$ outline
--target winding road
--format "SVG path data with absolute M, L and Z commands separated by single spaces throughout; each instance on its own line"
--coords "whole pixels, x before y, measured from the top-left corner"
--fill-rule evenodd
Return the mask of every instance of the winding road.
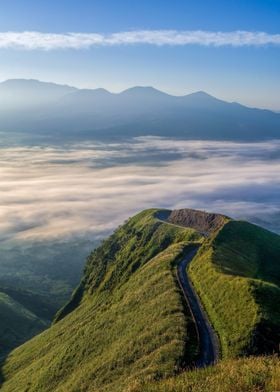
M 186 269 L 188 265 L 192 260 L 196 254 L 199 248 L 199 245 L 184 256 L 183 260 L 178 264 L 177 275 L 178 281 L 191 312 L 196 326 L 199 342 L 199 357 L 196 363 L 196 367 L 205 367 L 216 363 L 219 358 L 219 341 L 217 336 L 209 321 L 208 317 L 201 303 L 187 274 Z

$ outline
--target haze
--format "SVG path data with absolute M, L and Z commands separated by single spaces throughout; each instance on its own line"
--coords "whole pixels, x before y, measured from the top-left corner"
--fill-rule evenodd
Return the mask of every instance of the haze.
M 237 218 L 247 219 L 265 226 L 276 231 L 280 231 L 279 221 L 280 211 L 279 198 L 280 142 L 275 140 L 263 143 L 250 143 L 187 141 L 164 138 L 145 137 L 134 139 L 121 144 L 113 143 L 92 142 L 64 147 L 1 147 L 0 170 L 1 181 L 0 204 L 0 239 L 62 239 L 74 237 L 100 238 L 112 231 L 126 218 L 143 209 L 159 205 L 166 208 L 191 207 L 224 213 Z
M 64 0 L 58 1 L 38 2 L 31 0 L 1 1 L 0 29 L 0 80 L 19 78 L 37 79 L 86 88 L 104 87 L 110 91 L 118 92 L 135 85 L 152 86 L 175 95 L 181 95 L 201 90 L 229 101 L 237 101 L 248 106 L 268 108 L 280 112 L 279 99 L 279 67 L 280 63 L 279 50 L 279 19 L 280 5 L 279 1 L 239 0 L 222 2 L 217 0 L 205 1 L 200 0 L 163 2 L 158 0 L 152 1 L 117 1 L 108 0 L 100 2 L 86 1 L 81 2 Z

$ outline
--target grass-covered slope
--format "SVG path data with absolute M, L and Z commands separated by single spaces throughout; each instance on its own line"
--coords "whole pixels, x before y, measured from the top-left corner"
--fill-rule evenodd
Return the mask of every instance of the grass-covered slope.
M 270 353 L 279 351 L 280 333 L 280 236 L 246 222 L 234 221 L 228 221 L 218 233 L 208 239 L 201 248 L 198 254 L 189 267 L 189 273 L 195 287 L 201 298 L 213 324 L 220 337 L 224 357 L 232 357 L 247 354 Z
M 137 380 L 131 385 L 130 392 L 223 392 L 275 392 L 280 390 L 280 363 L 278 357 L 249 357 L 251 358 L 233 359 L 222 361 L 215 366 L 202 369 L 189 371 L 157 382 L 144 380 L 141 381 Z
M 90 255 L 85 271 L 84 278 L 69 304 L 58 315 L 58 321 L 50 329 L 13 351 L 6 361 L 3 370 L 4 383 L 2 387 L 3 392 L 74 391 L 122 391 L 139 378 L 154 379 L 173 374 L 183 361 L 186 350 L 190 360 L 196 349 L 196 341 L 191 318 L 186 313 L 182 303 L 182 298 L 175 279 L 175 269 L 176 261 L 190 242 L 201 241 L 201 235 L 193 229 L 182 228 L 159 221 L 155 216 L 157 211 L 150 210 L 137 215 L 120 228 L 95 251 Z
M 271 391 L 279 389 L 279 358 L 252 356 L 277 351 L 279 347 L 280 311 L 280 237 L 249 223 L 230 220 L 226 217 L 220 217 L 215 225 L 211 214 L 196 213 L 192 210 L 181 210 L 170 216 L 170 211 L 147 210 L 132 218 L 105 241 L 88 258 L 83 278 L 68 304 L 59 312 L 53 325 L 47 330 L 18 348 L 9 355 L 2 369 L 4 381 L 1 389 L 5 392 L 79 392 L 186 391 Z M 177 263 L 194 243 L 202 243 L 201 248 L 190 265 L 188 273 L 220 338 L 223 358 L 216 367 L 175 375 L 194 359 L 197 352 L 197 339 L 193 322 L 184 304 L 175 276 Z M 249 354 L 251 358 L 234 359 Z M 179 226 L 192 224 L 192 228 Z

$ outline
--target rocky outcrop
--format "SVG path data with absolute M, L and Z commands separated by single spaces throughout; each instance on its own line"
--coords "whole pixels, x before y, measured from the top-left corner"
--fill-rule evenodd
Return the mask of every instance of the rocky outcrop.
M 179 209 L 177 210 L 173 210 L 169 215 L 165 221 L 178 225 L 186 227 L 190 227 L 205 234 L 211 233 L 217 230 L 223 226 L 226 220 L 230 219 L 221 214 L 209 213 L 202 211 L 190 209 Z

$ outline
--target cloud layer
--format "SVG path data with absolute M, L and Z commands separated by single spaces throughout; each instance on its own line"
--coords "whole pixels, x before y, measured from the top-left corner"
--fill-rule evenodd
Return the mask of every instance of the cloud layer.
M 224 46 L 240 47 L 248 46 L 280 45 L 280 34 L 271 34 L 264 32 L 245 31 L 219 32 L 197 30 L 193 31 L 163 30 L 138 30 L 134 31 L 119 32 L 110 34 L 69 32 L 71 33 L 45 33 L 33 31 L 15 32 L 11 31 L 5 32 L 0 32 L 0 48 L 4 49 L 11 48 L 15 49 L 38 50 L 78 49 L 86 49 L 99 46 L 110 46 L 129 45 L 144 44 L 160 46 L 165 45 L 174 46 L 198 45 L 219 47 Z
M 174 208 L 189 207 L 225 213 L 234 217 L 250 219 L 255 222 L 263 224 L 272 229 L 280 231 L 280 176 L 280 142 L 248 143 L 182 141 L 149 137 L 136 139 L 130 143 L 118 144 L 91 144 L 77 145 L 66 148 L 30 147 L 0 148 L 0 240 L 11 239 L 22 239 L 67 238 L 73 236 L 87 236 L 99 238 L 112 231 L 128 217 L 145 208 L 156 207 Z

